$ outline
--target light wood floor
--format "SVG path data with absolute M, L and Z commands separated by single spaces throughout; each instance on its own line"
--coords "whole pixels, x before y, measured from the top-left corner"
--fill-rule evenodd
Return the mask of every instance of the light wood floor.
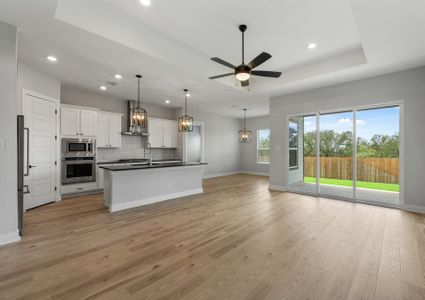
M 246 175 L 237 175 L 204 181 L 205 194 L 112 214 L 108 213 L 102 205 L 101 195 L 85 196 L 66 200 L 30 211 L 25 217 L 25 236 L 22 242 L 0 248 L 0 299 L 268 299 L 425 299 L 425 216 L 391 209 L 293 194 L 268 191 L 266 178 Z

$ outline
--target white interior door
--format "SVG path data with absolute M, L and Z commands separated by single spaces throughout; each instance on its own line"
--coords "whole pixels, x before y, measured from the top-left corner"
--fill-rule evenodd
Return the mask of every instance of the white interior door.
M 56 142 L 55 137 L 57 134 L 56 111 L 56 103 L 26 94 L 24 94 L 23 111 L 25 119 L 25 127 L 29 129 L 29 137 L 28 158 L 24 166 L 25 168 L 24 173 L 28 174 L 24 179 L 24 184 L 28 186 L 29 193 L 25 194 L 24 201 L 24 210 L 55 201 L 56 175 Z

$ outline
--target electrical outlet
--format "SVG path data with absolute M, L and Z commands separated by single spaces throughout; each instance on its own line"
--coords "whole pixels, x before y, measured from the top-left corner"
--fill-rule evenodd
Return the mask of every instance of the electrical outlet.
M 5 150 L 6 148 L 6 141 L 4 139 L 0 139 L 0 150 Z

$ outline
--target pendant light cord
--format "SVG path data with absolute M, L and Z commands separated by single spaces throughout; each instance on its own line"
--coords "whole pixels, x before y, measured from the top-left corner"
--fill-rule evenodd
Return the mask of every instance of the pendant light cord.
M 246 131 L 246 109 L 244 109 L 244 128 Z

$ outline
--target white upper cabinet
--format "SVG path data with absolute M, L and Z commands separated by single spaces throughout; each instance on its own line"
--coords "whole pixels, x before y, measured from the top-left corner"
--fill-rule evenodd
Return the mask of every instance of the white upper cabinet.
M 98 112 L 97 125 L 98 130 L 97 135 L 97 148 L 118 148 L 122 146 L 121 135 L 121 121 L 122 115 L 120 114 L 109 113 L 103 112 Z
M 177 148 L 177 139 L 178 125 L 176 121 L 170 120 L 164 120 L 164 146 L 168 148 Z
M 153 148 L 159 148 L 163 147 L 164 135 L 164 130 L 163 121 L 164 120 L 160 119 L 149 118 L 148 125 L 149 138 L 149 142 Z
M 96 136 L 97 120 L 97 112 L 95 111 L 89 111 L 81 110 L 80 113 L 80 135 L 87 136 Z
M 62 136 L 81 136 L 94 137 L 96 136 L 97 122 L 97 112 L 94 110 L 86 110 L 78 108 L 70 107 L 61 107 L 61 132 Z
M 109 117 L 109 141 L 110 147 L 121 147 L 122 143 L 121 126 L 122 125 L 121 120 L 122 115 L 112 114 Z
M 79 120 L 80 110 L 76 109 L 68 108 L 62 108 L 61 111 L 61 134 L 71 136 L 75 135 L 79 135 Z
M 168 120 L 152 118 L 149 118 L 148 128 L 149 134 L 149 142 L 153 148 L 177 148 L 177 122 L 173 120 Z

